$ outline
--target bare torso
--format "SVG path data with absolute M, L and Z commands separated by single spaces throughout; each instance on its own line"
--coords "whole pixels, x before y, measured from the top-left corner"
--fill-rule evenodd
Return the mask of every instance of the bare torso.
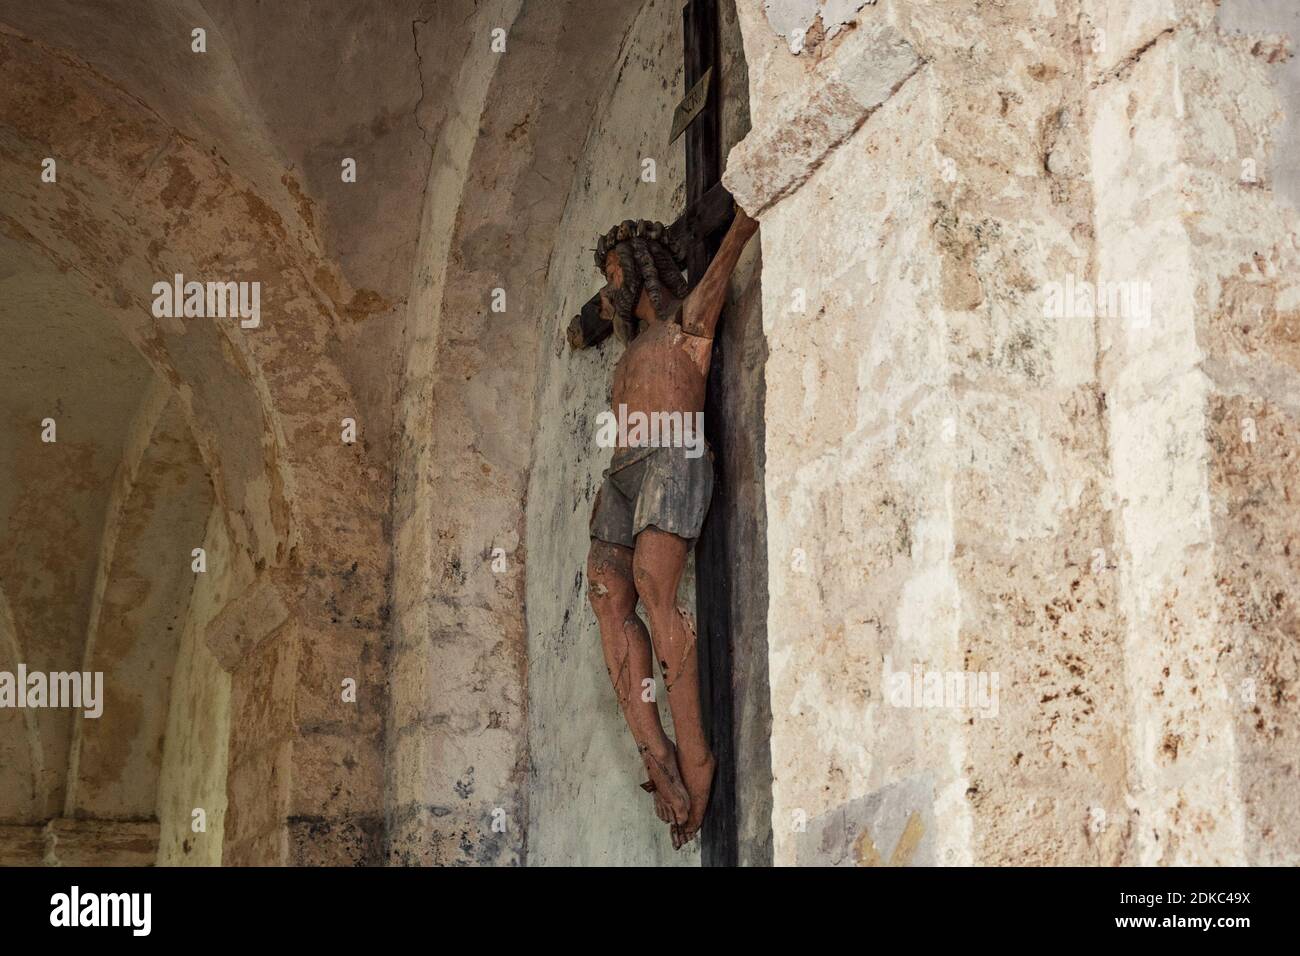
M 624 404 L 629 414 L 640 411 L 648 415 L 658 412 L 703 412 L 712 340 L 685 334 L 676 322 L 651 322 L 629 343 L 615 368 L 611 391 L 611 405 L 615 409 Z

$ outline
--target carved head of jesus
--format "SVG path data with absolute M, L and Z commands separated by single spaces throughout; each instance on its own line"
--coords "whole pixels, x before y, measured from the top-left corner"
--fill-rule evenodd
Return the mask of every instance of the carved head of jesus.
M 679 299 L 686 297 L 688 287 L 682 272 L 683 257 L 674 245 L 662 223 L 643 220 L 627 220 L 598 238 L 595 254 L 596 263 L 608 281 L 600 294 L 601 318 L 613 323 L 615 335 L 626 344 L 639 332 L 635 311 L 643 293 L 647 295 L 656 313 L 662 315 L 668 305 L 666 292 Z

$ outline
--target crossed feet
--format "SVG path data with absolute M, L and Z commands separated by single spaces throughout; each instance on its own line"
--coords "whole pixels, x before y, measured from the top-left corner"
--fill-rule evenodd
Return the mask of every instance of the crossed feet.
M 653 796 L 657 818 L 669 825 L 674 850 L 680 849 L 698 834 L 708 803 L 715 766 L 715 759 L 707 751 L 701 761 L 684 760 L 672 742 L 666 739 L 657 746 L 643 745 L 639 748 L 650 779 L 640 786 Z

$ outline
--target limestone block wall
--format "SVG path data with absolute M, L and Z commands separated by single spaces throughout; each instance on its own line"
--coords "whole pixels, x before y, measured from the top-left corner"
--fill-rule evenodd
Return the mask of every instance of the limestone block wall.
M 1216 213 L 1191 222 L 1198 295 L 1197 330 L 1210 382 L 1206 432 L 1211 526 L 1215 542 L 1215 583 L 1222 642 L 1233 648 L 1221 678 L 1235 722 L 1238 793 L 1243 804 L 1244 858 L 1248 864 L 1294 865 L 1300 858 L 1300 809 L 1294 799 L 1300 767 L 1300 630 L 1296 601 L 1296 515 L 1297 459 L 1300 455 L 1300 355 L 1296 349 L 1300 301 L 1300 224 L 1295 205 L 1300 199 L 1294 146 L 1300 107 L 1300 70 L 1280 53 L 1277 31 L 1299 37 L 1300 15 L 1292 3 L 1242 4 L 1250 34 L 1219 42 L 1204 34 L 1185 36 L 1182 55 L 1190 57 L 1191 124 L 1181 150 L 1194 171 L 1197 200 Z M 1246 159 L 1254 159 L 1264 173 L 1253 182 L 1241 176 Z
M 770 350 L 767 368 L 767 493 L 770 603 L 768 617 L 772 706 L 773 833 L 776 863 L 811 862 L 795 843 L 820 829 L 847 802 L 878 788 L 892 776 L 910 787 L 943 792 L 960 771 L 959 756 L 946 750 L 954 735 L 946 718 L 936 726 L 922 711 L 883 712 L 872 689 L 886 653 L 942 660 L 955 655 L 957 620 L 942 447 L 908 421 L 925 394 L 943 388 L 937 306 L 938 267 L 921 222 L 929 212 L 927 191 L 911 184 L 895 189 L 884 176 L 863 182 L 861 165 L 869 154 L 877 165 L 907 165 L 932 131 L 926 90 L 918 83 L 886 106 L 890 134 L 871 144 L 850 142 L 763 220 L 763 317 Z M 863 205 L 828 201 L 851 180 Z M 965 816 L 960 799 L 943 808 L 954 826 Z M 864 222 L 863 208 L 877 213 Z
M 1130 624 L 1129 657 L 1144 823 L 1137 840 L 1143 861 L 1155 862 L 1295 863 L 1299 836 L 1294 801 L 1297 718 L 1297 631 L 1292 597 L 1297 566 L 1292 554 L 1298 384 L 1291 344 L 1297 281 L 1297 210 L 1273 188 L 1293 162 L 1275 140 L 1282 118 L 1277 39 L 1267 34 L 1268 18 L 1257 19 L 1255 36 L 1226 35 L 1216 30 L 1210 6 L 1188 4 L 1147 29 L 1154 38 L 1140 56 L 1105 77 L 1097 87 L 1093 153 L 1098 180 L 1128 183 L 1127 202 L 1098 203 L 1098 259 L 1151 278 L 1156 308 L 1149 328 L 1131 329 L 1112 322 L 1102 374 L 1111 384 L 1112 452 L 1118 477 L 1123 466 L 1131 491 L 1122 507 Z
M 1186 226 L 1194 208 L 1213 209 L 1208 196 L 1189 195 L 1182 143 L 1195 129 L 1188 116 L 1177 47 L 1201 31 L 1171 22 L 1147 25 L 1142 56 L 1102 74 L 1093 95 L 1092 168 L 1096 182 L 1097 276 L 1151 283 L 1153 307 L 1150 316 L 1106 316 L 1102 321 L 1101 378 L 1106 387 L 1111 458 L 1118 500 L 1116 520 L 1128 683 L 1131 698 L 1130 757 L 1134 773 L 1130 790 L 1139 821 L 1135 848 L 1142 862 L 1244 862 L 1231 702 L 1222 666 L 1225 636 L 1217 612 L 1206 421 L 1208 387 L 1197 330 L 1199 258 Z M 1208 106 L 1221 117 L 1223 104 Z
M 767 459 L 775 860 L 787 864 L 1294 862 L 1295 817 L 1279 797 L 1294 771 L 1295 626 L 1285 582 L 1292 581 L 1288 479 L 1295 458 L 1292 369 L 1287 365 L 1295 240 L 1294 212 L 1272 194 L 1276 41 L 1225 36 L 1209 3 L 1006 3 L 995 8 L 886 1 L 785 22 L 760 2 L 738 4 L 750 65 L 754 133 L 733 152 L 726 180 L 745 207 L 761 210 L 768 364 Z M 1241 182 L 1244 157 L 1255 157 L 1258 177 Z
M 951 600 L 958 626 L 957 652 L 946 660 L 903 660 L 922 671 L 922 684 L 944 681 L 943 707 L 926 694 L 894 695 L 897 654 L 882 689 L 883 707 L 950 715 L 962 755 L 959 772 L 944 795 L 969 821 L 969 833 L 952 832 L 932 861 L 919 852 L 911 862 L 1112 865 L 1125 862 L 1128 825 L 1124 674 L 1111 561 L 1110 482 L 1107 472 L 1104 398 L 1095 380 L 1097 328 L 1090 315 L 1051 311 L 1046 298 L 1053 286 L 1088 276 L 1093 193 L 1083 162 L 1083 67 L 1068 5 L 1014 4 L 996 11 L 914 6 L 893 8 L 899 28 L 926 61 L 937 128 L 927 165 L 936 193 L 927 225 L 939 269 L 938 306 L 943 318 L 942 352 L 951 407 L 923 424 L 945 465 L 951 540 Z M 950 682 L 964 683 L 964 695 L 949 691 Z

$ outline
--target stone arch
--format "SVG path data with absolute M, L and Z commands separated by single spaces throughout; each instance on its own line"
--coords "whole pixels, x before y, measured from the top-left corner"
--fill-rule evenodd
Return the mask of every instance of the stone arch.
M 613 66 L 638 8 L 618 0 L 547 2 L 510 0 L 482 6 L 469 26 L 478 48 L 467 52 L 450 99 L 464 111 L 447 119 L 435 152 L 412 291 L 412 314 L 430 318 L 408 337 L 401 405 L 402 453 L 397 473 L 417 478 L 398 482 L 395 499 L 394 643 L 390 705 L 389 860 L 405 863 L 522 862 L 527 814 L 526 675 L 524 507 L 530 458 L 536 354 L 556 316 L 543 316 L 542 287 L 565 197 L 600 87 Z M 484 53 L 495 28 L 507 28 L 507 57 Z M 493 289 L 505 290 L 506 312 L 491 311 Z M 492 571 L 494 551 L 506 562 L 506 572 Z M 493 813 L 508 823 L 504 833 L 492 830 Z M 446 760 L 432 767 L 425 756 L 431 749 Z
M 577 379 L 566 386 L 551 373 L 565 350 L 563 327 L 599 283 L 586 252 L 596 232 L 638 206 L 641 214 L 673 219 L 683 204 L 681 141 L 669 148 L 666 138 L 682 81 L 681 8 L 673 0 L 553 2 L 515 0 L 484 5 L 467 28 L 485 46 L 492 28 L 508 26 L 507 57 L 494 58 L 472 48 L 466 56 L 448 97 L 460 109 L 443 123 L 426 196 L 421 247 L 409 301 L 421 325 L 409 330 L 399 424 L 403 435 L 394 503 L 394 621 L 387 805 L 390 861 L 402 863 L 520 863 L 534 852 L 532 793 L 540 771 L 528 741 L 535 699 L 550 711 L 567 706 L 545 686 L 528 686 L 540 662 L 551 674 L 552 635 L 564 630 L 583 663 L 568 676 L 583 688 L 605 680 L 597 639 L 578 620 L 589 615 L 572 527 L 586 524 L 582 502 L 559 496 L 560 485 L 591 498 L 593 456 L 570 461 L 572 435 L 585 428 L 613 350 L 571 361 Z M 627 157 L 602 142 L 600 127 L 615 86 L 636 74 L 619 101 L 631 117 L 620 133 Z M 634 753 L 613 740 L 621 719 L 579 720 L 600 752 Z M 565 470 L 543 497 L 546 518 L 532 525 L 538 490 L 529 475 Z M 660 185 L 637 195 L 641 154 L 658 157 Z M 644 851 L 672 857 L 666 842 L 638 832 L 627 859 Z M 629 776 L 627 792 L 600 790 L 622 810 L 642 796 Z M 594 154 L 629 163 L 609 180 L 591 161 Z M 575 767 L 588 755 L 580 730 L 570 743 Z M 567 516 L 562 535 L 548 541 L 552 512 Z M 603 756 L 595 772 L 604 788 L 610 765 Z M 611 844 L 601 836 L 590 841 L 598 858 Z M 492 311 L 493 291 L 504 291 L 505 310 Z M 549 549 L 532 561 L 533 538 Z M 546 825 L 562 830 L 569 823 L 550 816 Z
M 26 781 L 14 801 L 0 808 L 0 814 L 18 823 L 29 823 L 39 819 L 42 811 L 41 782 L 44 753 L 33 710 L 0 709 L 0 751 L 8 778 Z M 0 582 L 0 669 L 14 674 L 18 662 L 23 660 L 22 647 L 3 582 Z
M 34 245 L 65 275 L 104 305 L 150 364 L 180 395 L 195 426 L 225 507 L 244 518 L 237 535 L 263 564 L 282 563 L 291 540 L 290 510 L 286 499 L 282 433 L 249 343 L 216 324 L 151 318 L 152 283 L 178 272 L 199 275 L 226 253 L 230 241 L 257 242 L 256 233 L 237 241 L 229 229 L 233 203 L 241 202 L 239 186 L 228 173 L 200 196 L 201 182 L 211 181 L 220 164 L 85 64 L 39 43 L 4 33 L 6 85 L 3 120 L 14 148 L 5 152 L 6 173 L 14 184 L 4 199 L 3 226 L 11 238 Z M 29 173 L 49 154 L 59 163 L 59 187 L 54 190 Z M 250 217 L 268 214 L 247 191 L 242 198 Z M 164 260 L 162 236 L 176 254 Z M 253 259 L 246 254 L 239 265 L 242 273 Z M 94 136 L 84 135 L 93 120 Z
M 81 59 L 14 32 L 0 32 L 0 126 L 5 132 L 0 167 L 11 186 L 0 201 L 0 228 L 9 239 L 36 250 L 110 314 L 171 390 L 195 437 L 234 546 L 238 582 L 207 638 L 235 678 L 231 763 L 265 783 L 269 767 L 282 785 L 254 812 L 232 799 L 236 836 L 225 845 L 232 861 L 283 861 L 307 832 L 340 815 L 373 817 L 378 801 L 377 760 L 382 673 L 376 644 L 386 615 L 383 516 L 388 489 L 378 468 L 368 467 L 364 446 L 340 441 L 341 420 L 357 415 L 352 391 L 332 355 L 342 322 L 377 309 L 373 296 L 355 293 L 320 248 L 311 209 L 288 174 L 281 177 L 284 193 L 270 196 L 251 183 L 269 181 L 265 169 L 252 177 L 233 170 L 217 149 L 205 149 Z M 151 313 L 153 284 L 179 273 L 188 280 L 260 282 L 261 326 L 242 330 L 237 319 L 155 318 Z M 313 774 L 290 775 L 286 760 L 312 761 L 339 747 L 354 747 L 372 756 Z M 367 705 L 342 716 L 336 711 L 338 674 L 353 676 L 368 692 Z M 40 182 L 41 159 L 58 157 L 58 186 Z M 276 710 L 260 707 L 271 681 L 278 681 Z M 362 851 L 374 852 L 374 824 L 366 822 Z M 330 776 L 359 767 L 342 786 Z M 292 838 L 294 813 L 305 820 Z M 232 770 L 231 793 L 242 785 Z
M 213 497 L 208 475 L 180 406 L 165 383 L 157 380 L 137 416 L 108 508 L 81 667 L 82 674 L 104 673 L 105 698 L 100 716 L 89 720 L 83 711 L 74 712 L 64 816 L 147 820 L 155 815 L 168 708 L 155 705 L 170 700 L 172 676 L 196 578 L 185 549 L 167 558 L 168 553 L 190 543 L 203 547 Z

